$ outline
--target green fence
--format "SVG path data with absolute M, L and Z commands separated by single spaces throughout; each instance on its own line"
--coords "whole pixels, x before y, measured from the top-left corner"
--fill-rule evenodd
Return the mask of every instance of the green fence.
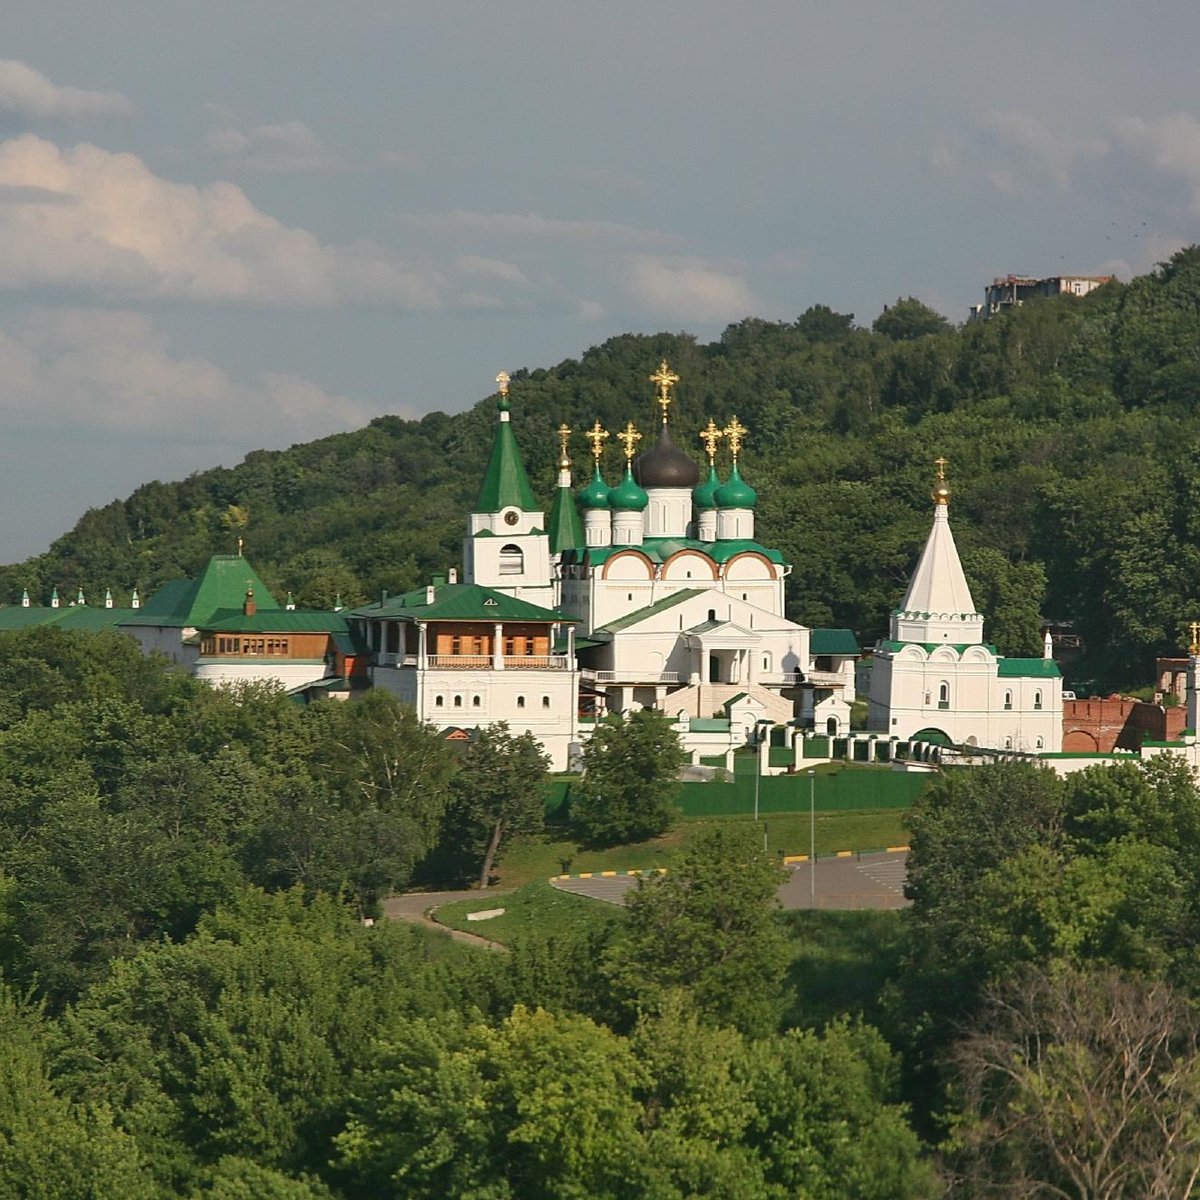
M 930 775 L 902 773 L 881 769 L 877 770 L 845 770 L 816 774 L 811 779 L 803 772 L 792 775 L 762 777 L 758 782 L 758 808 L 761 814 L 808 811 L 811 785 L 816 809 L 820 811 L 839 811 L 876 808 L 908 809 L 930 781 Z M 753 814 L 755 806 L 755 779 L 752 769 L 746 773 L 738 772 L 731 783 L 686 783 L 681 785 L 680 808 L 689 817 L 720 815 Z

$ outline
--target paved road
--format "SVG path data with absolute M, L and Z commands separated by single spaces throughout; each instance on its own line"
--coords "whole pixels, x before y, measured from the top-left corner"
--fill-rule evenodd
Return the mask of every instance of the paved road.
M 842 858 L 821 858 L 815 865 L 815 880 L 810 882 L 810 863 L 793 864 L 789 869 L 789 877 L 779 890 L 779 899 L 784 909 L 806 909 L 811 907 L 835 910 L 901 908 L 909 903 L 903 895 L 907 856 L 905 852 L 882 852 Z M 628 890 L 637 884 L 636 876 L 552 879 L 553 886 L 579 895 L 622 905 Z M 815 882 L 815 905 L 810 897 L 813 882 Z
M 438 906 L 460 900 L 479 900 L 481 908 L 493 899 L 510 894 L 511 889 L 499 889 L 482 892 L 477 889 L 456 891 L 408 893 L 384 901 L 382 907 L 385 918 L 410 922 L 434 929 L 460 942 L 498 951 L 506 951 L 507 947 L 491 940 L 471 933 L 452 929 L 438 922 L 432 914 Z

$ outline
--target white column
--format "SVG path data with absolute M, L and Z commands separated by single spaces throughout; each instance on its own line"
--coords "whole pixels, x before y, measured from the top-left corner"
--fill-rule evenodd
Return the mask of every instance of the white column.
M 420 621 L 417 626 L 418 630 L 418 669 L 423 670 L 428 668 L 427 636 L 427 625 Z
M 500 670 L 504 668 L 503 653 L 503 625 L 497 622 L 494 626 L 493 644 L 492 665 L 493 669 Z

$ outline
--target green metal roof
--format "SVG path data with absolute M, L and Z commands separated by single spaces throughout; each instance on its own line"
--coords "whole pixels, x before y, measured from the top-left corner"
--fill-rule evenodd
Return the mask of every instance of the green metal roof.
M 1042 658 L 1000 658 L 998 665 L 998 677 L 1061 678 L 1060 670 L 1055 660 Z
M 0 607 L 0 632 L 52 624 L 65 629 L 93 632 L 105 629 L 114 628 L 132 614 L 136 615 L 137 610 L 74 605 L 56 608 L 45 606 L 23 606 Z
M 533 495 L 507 412 L 502 410 L 502 418 L 498 423 L 491 455 L 478 498 L 473 511 L 479 513 L 493 513 L 508 507 L 514 507 L 527 512 L 538 511 L 538 505 Z
M 573 495 L 569 488 L 559 487 L 556 492 L 547 523 L 550 549 L 552 554 L 558 554 L 564 551 L 583 544 L 584 538 L 582 526 Z
M 814 655 L 855 656 L 859 654 L 859 645 L 852 630 L 841 628 L 813 628 L 810 633 L 810 653 Z
M 211 615 L 209 619 L 198 626 L 202 631 L 217 631 L 231 633 L 255 632 L 274 633 L 305 632 L 346 632 L 349 628 L 346 616 L 341 612 L 313 610 L 270 610 L 247 616 L 240 607 L 234 609 L 221 609 Z
M 677 605 L 688 599 L 702 594 L 704 589 L 691 588 L 682 590 L 647 606 L 627 614 L 608 623 L 596 632 L 612 634 L 618 632 L 647 618 Z
M 998 652 L 994 644 L 986 643 L 924 643 L 900 641 L 881 639 L 880 644 L 883 648 L 893 652 L 898 652 L 909 646 L 918 646 L 924 649 L 927 653 L 931 653 L 935 650 L 947 647 L 961 654 L 968 649 L 979 647 L 988 651 L 994 655 Z
M 730 730 L 731 723 L 729 719 L 709 719 L 700 718 L 689 720 L 689 732 L 726 732 Z
M 509 620 L 536 622 L 575 622 L 576 618 L 569 617 L 555 609 L 545 608 L 496 590 L 473 584 L 442 584 L 434 587 L 433 603 L 427 603 L 427 590 L 423 588 L 370 605 L 354 609 L 348 616 L 363 618 L 384 618 L 415 621 L 436 620 L 483 620 L 495 622 Z
M 252 588 L 257 610 L 282 610 L 272 594 L 247 559 L 239 555 L 218 555 L 211 558 L 199 576 L 192 580 L 177 580 L 165 585 L 139 610 L 123 621 L 124 625 L 148 625 L 168 627 L 202 626 L 219 610 L 242 610 L 247 590 Z

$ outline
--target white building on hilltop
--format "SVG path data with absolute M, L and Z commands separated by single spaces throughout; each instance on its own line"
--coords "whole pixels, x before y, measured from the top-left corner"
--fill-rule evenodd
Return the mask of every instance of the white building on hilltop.
M 1062 675 L 1050 655 L 1048 636 L 1043 658 L 1010 658 L 998 655 L 994 646 L 984 642 L 983 618 L 976 610 L 947 518 L 950 496 L 944 473 L 945 460 L 939 458 L 932 528 L 900 608 L 891 614 L 890 638 L 876 644 L 871 674 L 869 728 L 906 740 L 917 736 L 939 741 L 1004 750 L 1056 753 L 1062 749 Z

